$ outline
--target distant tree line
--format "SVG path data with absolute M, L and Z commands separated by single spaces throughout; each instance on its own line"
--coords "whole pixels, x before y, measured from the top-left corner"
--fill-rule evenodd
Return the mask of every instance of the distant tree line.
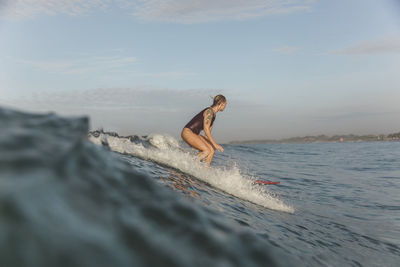
M 361 142 L 384 141 L 400 141 L 400 132 L 396 133 L 392 133 L 387 135 L 382 134 L 378 135 L 356 135 L 352 134 L 344 135 L 335 135 L 331 136 L 323 135 L 313 136 L 295 137 L 283 139 L 275 140 L 268 139 L 262 140 L 231 141 L 230 144 L 249 144 L 272 143 L 305 143 L 328 142 Z

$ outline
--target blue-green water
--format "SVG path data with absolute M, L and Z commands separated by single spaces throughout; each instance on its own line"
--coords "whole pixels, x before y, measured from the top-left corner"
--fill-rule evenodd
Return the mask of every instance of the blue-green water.
M 100 132 L 88 134 L 88 120 L 78 118 L 62 118 L 53 114 L 35 115 L 0 109 L 0 266 L 295 266 L 398 266 L 400 261 L 400 142 L 258 145 L 224 145 L 225 152 L 216 154 L 213 164 L 208 170 L 194 158 L 197 153 L 178 140 L 164 135 L 125 138 Z M 279 185 L 262 186 L 251 183 L 255 179 L 281 181 Z
M 154 176 L 166 177 L 165 182 L 171 184 L 185 184 L 187 188 L 173 187 L 185 195 L 198 199 L 206 206 L 221 212 L 225 216 L 249 228 L 262 238 L 282 249 L 300 265 L 309 266 L 397 266 L 400 262 L 400 142 L 374 142 L 372 143 L 328 143 L 304 144 L 224 145 L 225 152 L 217 154 L 214 166 L 230 166 L 234 161 L 242 172 L 265 180 L 280 181 L 279 185 L 268 186 L 270 193 L 279 197 L 296 210 L 293 214 L 266 209 L 217 190 L 188 176 L 176 171 L 158 167 L 154 164 L 138 166 L 141 160 L 128 156 L 123 156 L 127 161 L 143 169 L 157 171 Z

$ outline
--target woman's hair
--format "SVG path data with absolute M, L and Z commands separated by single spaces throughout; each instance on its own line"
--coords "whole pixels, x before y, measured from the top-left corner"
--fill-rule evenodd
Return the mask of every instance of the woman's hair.
M 222 103 L 226 102 L 226 100 L 225 96 L 224 96 L 221 94 L 218 95 L 213 98 L 213 102 L 212 106 L 215 106 Z

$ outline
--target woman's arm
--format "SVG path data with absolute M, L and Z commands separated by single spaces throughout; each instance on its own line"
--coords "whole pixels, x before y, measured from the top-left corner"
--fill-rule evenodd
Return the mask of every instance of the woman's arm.
M 204 113 L 203 115 L 204 119 L 203 125 L 204 127 L 204 131 L 206 136 L 210 141 L 214 147 L 220 151 L 223 151 L 223 148 L 215 142 L 215 141 L 212 136 L 211 131 L 212 128 L 211 123 L 213 116 L 214 115 L 212 110 L 211 109 L 207 109 Z

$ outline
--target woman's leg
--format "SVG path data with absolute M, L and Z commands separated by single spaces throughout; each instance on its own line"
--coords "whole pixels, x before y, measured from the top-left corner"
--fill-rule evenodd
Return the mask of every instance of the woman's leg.
M 211 164 L 213 157 L 215 153 L 215 149 L 211 142 L 209 140 L 206 136 L 199 135 L 202 139 L 208 146 L 210 150 L 210 153 L 207 155 L 206 160 L 209 166 Z
M 185 127 L 182 131 L 181 135 L 182 139 L 192 147 L 200 151 L 198 155 L 199 159 L 201 160 L 207 157 L 211 152 L 212 151 L 209 146 L 207 142 L 203 140 L 200 136 L 194 133 L 189 129 Z

